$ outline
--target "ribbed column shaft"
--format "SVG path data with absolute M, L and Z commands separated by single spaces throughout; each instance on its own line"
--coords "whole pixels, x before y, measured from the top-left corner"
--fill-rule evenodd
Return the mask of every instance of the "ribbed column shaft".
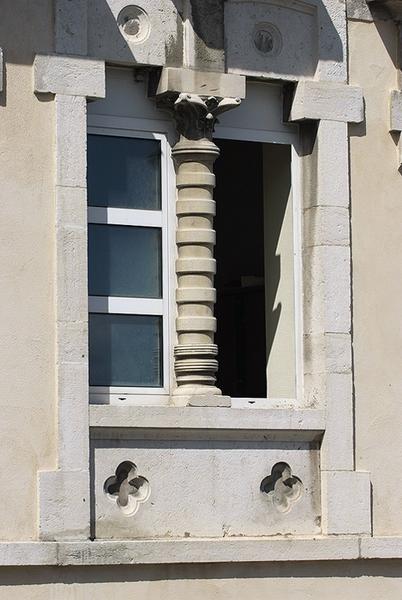
M 217 368 L 217 347 L 214 343 L 214 336 L 216 329 L 216 320 L 214 316 L 214 306 L 216 299 L 216 292 L 214 288 L 214 278 L 216 267 L 214 256 L 215 234 L 213 223 L 215 212 L 215 203 L 213 199 L 213 191 L 215 184 L 213 169 L 214 162 L 219 155 L 219 149 L 211 140 L 204 138 L 197 140 L 186 139 L 183 135 L 172 151 L 176 166 L 177 202 L 176 206 L 177 220 L 177 233 L 176 237 L 178 256 L 176 264 L 177 282 L 176 300 L 178 313 L 176 325 L 177 329 L 178 343 L 175 349 L 175 368 L 177 387 L 174 395 L 222 394 L 215 385 Z

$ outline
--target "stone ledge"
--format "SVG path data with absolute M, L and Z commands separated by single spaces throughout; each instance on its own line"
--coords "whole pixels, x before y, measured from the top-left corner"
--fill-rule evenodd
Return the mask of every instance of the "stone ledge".
M 396 536 L 385 536 L 383 537 L 368 537 L 361 538 L 360 547 L 360 557 L 364 559 L 402 559 L 402 537 Z
M 300 538 L 237 538 L 213 539 L 209 538 L 123 541 L 43 542 L 0 542 L 0 566 L 57 566 L 137 564 L 205 563 L 228 562 L 283 562 L 373 559 L 402 559 L 402 537 L 398 536 L 392 537 L 334 536 L 332 537 Z
M 136 430 L 152 429 L 161 430 L 207 430 L 262 431 L 266 433 L 277 434 L 282 440 L 285 435 L 293 439 L 315 440 L 321 436 L 325 430 L 325 411 L 316 409 L 275 409 L 192 407 L 151 406 L 147 407 L 102 405 L 91 405 L 90 410 L 90 427 L 95 428 L 127 429 Z
M 321 560 L 351 560 L 359 558 L 359 538 L 332 538 L 258 538 L 216 539 L 210 538 L 186 539 L 177 539 L 122 541 L 44 542 L 0 542 L 0 566 L 37 565 L 56 565 L 60 566 L 75 565 L 158 564 L 187 563 L 242 562 L 271 562 Z

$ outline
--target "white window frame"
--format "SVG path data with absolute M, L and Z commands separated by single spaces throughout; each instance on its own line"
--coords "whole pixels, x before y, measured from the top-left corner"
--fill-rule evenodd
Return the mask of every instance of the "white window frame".
M 267 398 L 237 397 L 231 398 L 232 406 L 238 408 L 247 408 L 251 406 L 255 408 L 295 408 L 303 405 L 303 306 L 302 302 L 303 294 L 302 269 L 302 178 L 301 159 L 299 151 L 299 138 L 298 129 L 294 132 L 287 132 L 268 130 L 258 130 L 232 126 L 221 126 L 217 124 L 214 134 L 215 139 L 256 142 L 271 144 L 289 145 L 291 149 L 291 171 L 293 234 L 293 249 L 294 259 L 293 263 L 295 326 L 295 353 L 294 357 L 296 378 L 295 387 L 296 394 L 294 398 L 278 398 L 270 397 L 267 383 Z
M 109 296 L 88 296 L 88 313 L 147 315 L 162 317 L 162 360 L 163 382 L 162 387 L 94 386 L 89 387 L 90 403 L 97 404 L 143 404 L 152 405 L 167 404 L 172 388 L 172 363 L 171 350 L 172 346 L 171 307 L 171 253 L 169 245 L 171 228 L 169 214 L 169 203 L 172 162 L 167 134 L 138 128 L 138 119 L 135 123 L 130 123 L 131 119 L 125 119 L 121 127 L 110 126 L 110 119 L 106 116 L 99 125 L 99 116 L 96 125 L 89 121 L 87 131 L 88 135 L 97 135 L 159 140 L 161 149 L 161 209 L 157 211 L 125 208 L 99 207 L 88 206 L 88 225 L 97 224 L 160 228 L 162 239 L 161 247 L 162 257 L 162 299 L 113 297 Z

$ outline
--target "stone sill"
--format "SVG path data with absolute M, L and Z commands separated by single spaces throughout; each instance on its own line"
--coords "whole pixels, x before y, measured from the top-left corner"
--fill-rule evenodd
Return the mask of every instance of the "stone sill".
M 139 432 L 145 430 L 171 430 L 181 432 L 185 431 L 214 432 L 233 432 L 238 436 L 240 431 L 248 435 L 260 432 L 264 434 L 264 439 L 294 440 L 314 441 L 321 438 L 325 430 L 325 411 L 316 409 L 243 409 L 239 408 L 181 407 L 154 406 L 146 407 L 134 406 L 90 405 L 90 425 L 93 435 L 97 438 L 97 432 L 104 438 L 108 430 L 126 430 L 131 433 Z
M 192 563 L 314 561 L 372 559 L 402 559 L 402 537 L 383 537 L 373 538 L 367 537 L 335 536 L 333 537 L 299 538 L 269 538 L 183 539 L 116 541 L 52 542 L 0 542 L 0 566 L 76 566 Z

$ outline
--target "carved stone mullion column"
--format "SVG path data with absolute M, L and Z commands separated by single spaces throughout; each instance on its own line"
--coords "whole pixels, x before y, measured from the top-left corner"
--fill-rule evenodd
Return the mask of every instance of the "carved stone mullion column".
M 178 258 L 176 263 L 177 281 L 177 291 L 176 296 L 178 311 L 177 325 L 178 343 L 175 349 L 175 367 L 178 395 L 196 395 L 206 393 L 218 396 L 222 392 L 215 386 L 217 367 L 217 347 L 214 343 L 214 334 L 216 330 L 216 320 L 214 316 L 214 306 L 216 299 L 214 280 L 216 266 L 214 257 L 215 233 L 213 226 L 213 220 L 215 213 L 215 203 L 213 199 L 213 189 L 215 185 L 215 177 L 213 173 L 213 163 L 219 155 L 219 150 L 213 142 L 205 139 L 195 141 L 182 137 L 173 150 L 173 154 L 177 169 L 177 187 L 178 193 L 176 209 L 178 219 L 176 240 L 178 249 Z
M 214 284 L 216 265 L 214 257 L 215 234 L 213 223 L 215 212 L 215 203 L 213 199 L 213 190 L 215 186 L 214 162 L 219 155 L 219 150 L 212 140 L 213 127 L 218 114 L 240 104 L 240 99 L 219 99 L 212 97 L 206 99 L 192 94 L 180 94 L 174 104 L 175 116 L 180 138 L 172 151 L 176 169 L 177 201 L 176 205 L 177 223 L 177 233 L 176 237 L 178 256 L 176 264 L 177 282 L 176 298 L 178 311 L 176 326 L 178 343 L 174 351 L 177 388 L 174 393 L 177 404 L 185 403 L 191 398 L 195 401 L 221 395 L 221 391 L 216 387 L 217 360 L 218 350 L 214 340 L 216 325 L 214 310 L 216 295 Z

